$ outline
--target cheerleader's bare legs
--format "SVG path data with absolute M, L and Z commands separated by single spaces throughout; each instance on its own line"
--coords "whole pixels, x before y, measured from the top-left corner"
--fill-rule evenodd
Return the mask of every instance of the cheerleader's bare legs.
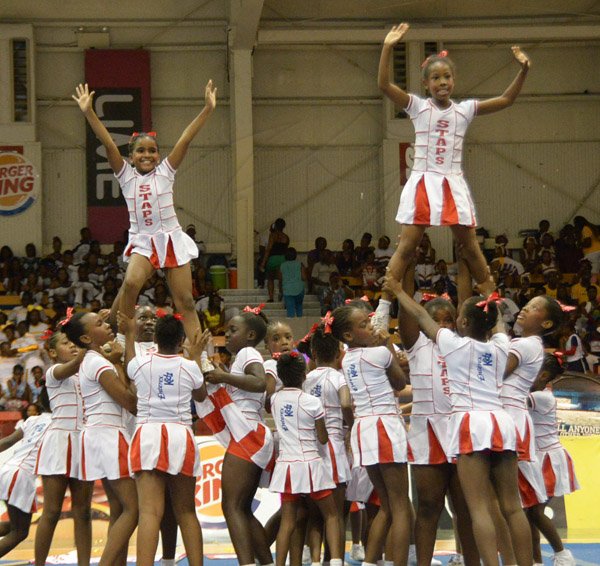
M 183 315 L 183 323 L 186 335 L 191 341 L 201 327 L 192 294 L 192 277 L 190 263 L 184 265 L 166 270 L 166 277 L 170 292 L 171 292 L 176 310 Z
M 136 253 L 132 253 L 128 263 L 123 284 L 119 291 L 115 302 L 120 298 L 120 303 L 117 310 L 121 311 L 129 318 L 134 318 L 135 314 L 135 308 L 139 294 L 148 278 L 150 278 L 154 272 L 154 268 L 150 262 L 146 257 Z M 112 316 L 114 308 L 114 304 L 110 311 Z M 115 312 L 115 322 L 116 320 L 116 310 Z
M 44 566 L 49 553 L 55 529 L 61 514 L 66 490 L 68 486 L 71 494 L 75 544 L 77 551 L 77 560 L 78 566 L 88 566 L 90 562 L 92 533 L 90 508 L 93 489 L 93 482 L 82 481 L 62 475 L 42 476 L 44 496 L 44 505 L 42 515 L 38 524 L 35 540 L 35 566 Z
M 387 533 L 390 529 L 395 543 L 394 556 L 394 564 L 398 566 L 407 563 L 411 521 L 408 494 L 408 472 L 406 464 L 392 463 L 394 464 L 379 464 L 366 467 L 370 479 L 381 501 L 381 506 L 370 527 L 365 554 L 365 562 L 376 564 L 386 540 Z
M 0 532 L 2 536 L 0 540 L 0 558 L 6 554 L 27 538 L 33 514 L 24 512 L 13 505 L 7 504 L 7 510 L 9 517 L 9 521 L 1 523 Z

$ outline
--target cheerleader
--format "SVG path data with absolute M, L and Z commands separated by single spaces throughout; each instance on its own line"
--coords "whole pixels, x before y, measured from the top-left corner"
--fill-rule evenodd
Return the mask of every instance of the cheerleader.
M 541 476 L 547 496 L 547 501 L 540 500 L 526 510 L 532 529 L 534 548 L 534 562 L 538 565 L 542 564 L 539 532 L 541 531 L 554 550 L 554 566 L 574 566 L 576 563 L 570 550 L 564 548 L 562 541 L 552 521 L 545 515 L 544 510 L 550 499 L 555 496 L 563 496 L 573 492 L 579 488 L 572 460 L 569 454 L 560 444 L 556 412 L 556 401 L 550 387 L 550 383 L 563 372 L 561 355 L 545 354 L 540 372 L 532 387 L 528 400 L 528 404 L 534 427 L 537 456 L 534 472 Z
M 24 420 L 19 421 L 13 433 L 0 440 L 0 453 L 15 445 L 14 454 L 0 467 L 0 500 L 4 501 L 7 507 L 9 521 L 0 523 L 0 557 L 4 556 L 21 542 L 27 538 L 32 518 L 32 514 L 36 509 L 36 482 L 35 465 L 40 443 L 51 421 L 50 415 L 46 413 L 36 416 L 29 416 L 25 413 Z
M 277 370 L 284 387 L 272 396 L 272 406 L 276 428 L 279 436 L 279 451 L 269 490 L 281 493 L 282 507 L 281 525 L 277 536 L 276 559 L 276 566 L 285 566 L 291 537 L 296 525 L 296 517 L 301 496 L 309 496 L 319 508 L 325 523 L 325 531 L 331 554 L 330 566 L 341 566 L 343 559 L 343 547 L 341 530 L 341 517 L 336 506 L 332 490 L 336 487 L 330 470 L 321 457 L 318 448 L 317 441 L 323 445 L 327 444 L 328 438 L 323 407 L 319 399 L 302 391 L 302 384 L 305 378 L 306 365 L 302 356 L 296 352 L 280 355 L 277 365 Z
M 134 316 L 137 297 L 147 279 L 159 268 L 165 269 L 167 280 L 177 310 L 183 313 L 187 337 L 193 337 L 200 326 L 192 295 L 192 282 L 189 262 L 198 256 L 198 249 L 194 241 L 184 233 L 177 219 L 173 202 L 173 186 L 175 174 L 186 154 L 189 146 L 216 106 L 216 90 L 210 80 L 205 89 L 205 107 L 186 128 L 166 159 L 161 162 L 155 133 L 134 133 L 129 144 L 130 166 L 121 155 L 119 149 L 106 128 L 93 109 L 93 91 L 89 92 L 88 85 L 79 85 L 73 98 L 78 104 L 93 131 L 105 148 L 108 162 L 120 185 L 128 207 L 130 219 L 129 240 L 123 258 L 128 264 L 124 280 L 111 313 L 114 317 L 119 309 L 129 317 Z
M 470 519 L 456 469 L 448 453 L 447 434 L 451 412 L 450 393 L 446 365 L 436 344 L 420 331 L 415 319 L 400 312 L 398 320 L 400 337 L 405 348 L 409 366 L 413 400 L 408 434 L 409 460 L 412 466 L 418 499 L 414 532 L 418 564 L 429 566 L 433 555 L 439 518 L 444 506 L 446 492 L 450 495 L 453 509 L 457 516 L 456 525 L 466 565 L 479 564 L 479 558 L 470 523 Z M 456 311 L 452 303 L 442 298 L 434 298 L 425 304 L 426 311 L 440 327 L 455 331 Z
M 325 422 L 329 440 L 325 447 L 326 451 L 325 459 L 330 466 L 335 487 L 333 494 L 340 523 L 340 544 L 343 548 L 345 540 L 344 517 L 344 507 L 346 486 L 352 477 L 344 443 L 344 421 L 350 429 L 354 421 L 351 397 L 343 375 L 339 370 L 344 353 L 340 343 L 331 333 L 325 334 L 323 327 L 317 327 L 311 338 L 311 351 L 317 367 L 308 374 L 302 386 L 303 391 L 318 398 L 322 403 L 325 414 Z M 319 562 L 321 545 L 322 530 L 320 522 L 311 521 L 311 528 L 308 534 L 311 548 L 319 554 L 312 556 L 312 562 Z
M 80 449 L 80 476 L 83 481 L 102 480 L 110 508 L 110 519 L 107 540 L 100 562 L 101 566 L 125 565 L 127 556 L 128 542 L 137 524 L 137 499 L 135 485 L 129 474 L 128 457 L 128 437 L 126 410 L 135 415 L 137 399 L 120 364 L 123 351 L 114 341 L 114 335 L 108 323 L 95 312 L 82 312 L 68 317 L 63 329 L 69 340 L 86 351 L 79 370 L 80 385 L 84 412 L 86 420 L 81 434 Z M 103 355 L 105 345 L 111 349 L 110 360 Z
M 169 491 L 178 523 L 181 527 L 184 544 L 190 565 L 197 566 L 202 564 L 202 534 L 195 510 L 195 484 L 200 472 L 200 460 L 192 429 L 191 400 L 202 401 L 207 395 L 199 365 L 179 355 L 186 335 L 179 316 L 160 313 L 155 330 L 158 352 L 146 355 L 133 355 L 135 351 L 136 321 L 119 314 L 119 322 L 126 336 L 125 357 L 128 375 L 135 384 L 138 396 L 135 432 L 129 450 L 129 467 L 135 478 L 139 504 L 139 518 L 137 536 L 137 564 L 141 566 L 153 566 L 165 500 L 165 491 Z M 203 333 L 199 331 L 190 344 L 190 358 L 198 360 L 210 336 L 209 330 Z
M 275 358 L 277 354 L 288 353 L 293 349 L 294 342 L 292 329 L 287 323 L 280 321 L 276 321 L 268 324 L 265 339 L 265 346 L 271 355 L 271 359 L 265 361 L 264 366 L 266 377 L 266 387 L 267 409 L 270 398 L 273 393 L 281 389 L 283 385 L 278 377 L 276 367 L 278 362 Z
M 265 338 L 267 324 L 259 306 L 253 309 L 246 307 L 245 311 L 230 320 L 225 334 L 226 348 L 236 357 L 229 373 L 217 367 L 204 375 L 208 383 L 209 401 L 213 402 L 217 409 L 208 415 L 201 404 L 196 404 L 198 412 L 218 438 L 227 437 L 227 448 L 222 465 L 222 508 L 233 545 L 240 565 L 254 565 L 255 556 L 263 566 L 273 563 L 265 529 L 252 512 L 252 503 L 264 469 L 269 466 L 272 459 L 273 445 L 271 434 L 264 422 L 261 414 L 264 404 L 266 381 L 262 356 L 254 347 Z M 220 422 L 225 424 L 228 433 L 223 435 L 214 425 Z
M 79 475 L 79 461 L 80 435 L 84 420 L 78 371 L 86 350 L 77 348 L 62 331 L 58 330 L 49 337 L 46 343 L 46 348 L 53 365 L 46 371 L 45 380 L 51 412 L 51 423 L 42 440 L 36 463 L 36 473 L 42 476 L 44 503 L 42 514 L 37 527 L 35 539 L 35 566 L 42 566 L 46 564 L 54 532 L 61 514 L 67 486 L 71 494 L 71 504 L 74 523 L 74 536 L 79 566 L 88 565 L 90 561 L 92 532 L 90 512 L 93 483 L 81 479 Z
M 346 344 L 348 348 L 342 362 L 342 367 L 355 407 L 355 419 L 351 434 L 351 443 L 354 465 L 365 466 L 371 481 L 380 499 L 380 508 L 370 527 L 364 563 L 369 566 L 375 564 L 382 550 L 389 530 L 396 546 L 394 550 L 394 565 L 405 564 L 407 560 L 410 531 L 410 505 L 408 497 L 407 447 L 405 428 L 398 412 L 393 389 L 400 390 L 405 387 L 405 377 L 399 366 L 392 347 L 376 346 L 378 338 L 371 324 L 371 316 L 362 308 L 348 305 L 338 308 L 324 319 L 326 333 L 332 332 L 337 339 Z
M 457 458 L 457 471 L 471 517 L 477 548 L 485 566 L 498 564 L 495 528 L 489 506 L 489 494 L 493 488 L 498 496 L 500 507 L 509 527 L 517 563 L 526 566 L 532 565 L 531 537 L 527 531 L 527 521 L 520 504 L 517 483 L 516 432 L 514 422 L 502 407 L 500 396 L 501 379 L 505 369 L 509 346 L 508 336 L 500 331 L 497 306 L 493 299 L 470 298 L 462 304 L 457 320 L 458 337 L 450 329 L 440 327 L 424 308 L 411 299 L 403 290 L 400 284 L 387 273 L 386 288 L 395 293 L 404 312 L 417 321 L 423 333 L 436 343 L 447 367 L 452 411 L 448 431 L 448 456 Z

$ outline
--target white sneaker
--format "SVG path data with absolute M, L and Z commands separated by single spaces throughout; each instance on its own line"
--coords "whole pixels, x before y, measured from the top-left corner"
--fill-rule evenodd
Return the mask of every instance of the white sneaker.
M 554 554 L 553 558 L 553 562 L 554 566 L 575 566 L 576 562 L 570 550 L 564 549 L 563 551 Z
M 442 566 L 443 563 L 439 560 L 438 560 L 433 557 L 432 556 L 431 565 L 432 566 Z
M 352 560 L 361 562 L 364 561 L 365 555 L 364 547 L 360 544 L 352 544 L 351 550 L 350 553 L 350 557 Z
M 459 554 L 454 554 L 450 559 L 448 563 L 448 566 L 464 566 L 464 560 L 463 555 Z
M 306 544 L 303 548 L 302 559 L 302 564 L 311 564 L 312 560 L 311 559 L 310 549 Z

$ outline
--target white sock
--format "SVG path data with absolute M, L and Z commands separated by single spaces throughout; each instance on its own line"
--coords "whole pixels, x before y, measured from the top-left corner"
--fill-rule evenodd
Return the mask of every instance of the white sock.
M 161 566 L 176 566 L 176 562 L 175 559 L 163 559 L 165 558 L 161 559 Z
M 384 560 L 384 563 L 383 561 L 384 566 L 393 566 L 394 564 L 394 562 L 389 560 Z
M 261 565 L 264 566 L 274 566 L 274 563 L 268 563 L 270 564 Z
M 376 564 L 365 562 L 367 561 L 363 561 L 362 564 L 364 566 L 377 566 Z
M 321 563 L 319 562 L 313 562 L 312 561 L 311 566 L 321 566 Z
M 330 566 L 342 566 L 343 562 L 343 560 L 341 559 L 335 559 L 331 558 L 329 562 Z

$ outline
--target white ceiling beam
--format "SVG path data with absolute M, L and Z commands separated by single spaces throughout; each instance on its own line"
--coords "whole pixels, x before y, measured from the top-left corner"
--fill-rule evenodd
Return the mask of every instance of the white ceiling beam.
M 491 41 L 514 42 L 581 40 L 592 40 L 600 38 L 600 24 L 585 25 L 495 26 L 461 27 L 412 27 L 406 35 L 406 41 L 443 41 L 452 42 Z M 263 29 L 258 31 L 258 44 L 262 46 L 288 44 L 364 44 L 381 43 L 388 28 L 382 29 L 367 28 L 359 29 L 321 28 L 317 29 Z
M 229 35 L 229 46 L 233 49 L 253 49 L 256 43 L 258 28 L 262 12 L 264 0 L 230 0 L 230 24 L 231 32 Z

